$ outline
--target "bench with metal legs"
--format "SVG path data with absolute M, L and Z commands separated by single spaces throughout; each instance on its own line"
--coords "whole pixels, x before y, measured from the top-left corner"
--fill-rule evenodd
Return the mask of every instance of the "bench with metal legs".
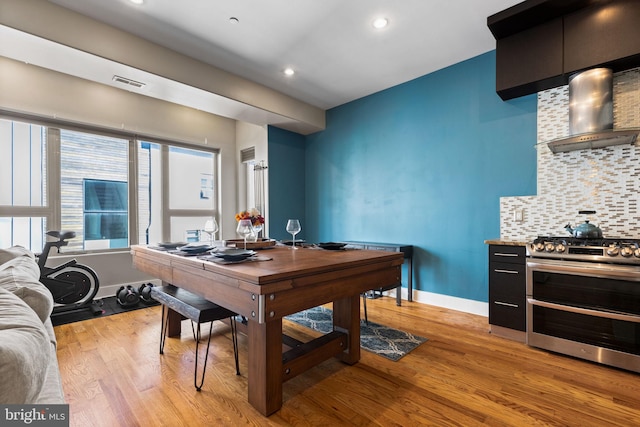
M 172 285 L 151 287 L 150 297 L 162 304 L 162 321 L 161 325 L 160 354 L 163 354 L 164 346 L 168 330 L 168 315 L 170 309 L 191 320 L 192 331 L 196 342 L 194 376 L 194 385 L 197 391 L 201 390 L 204 381 L 211 337 L 213 322 L 229 318 L 230 322 L 234 351 L 236 374 L 240 376 L 238 354 L 237 331 L 235 318 L 237 314 L 190 292 Z M 198 349 L 201 336 L 201 323 L 211 322 L 205 357 L 200 381 L 198 384 Z M 194 329 L 193 323 L 197 323 L 197 329 Z

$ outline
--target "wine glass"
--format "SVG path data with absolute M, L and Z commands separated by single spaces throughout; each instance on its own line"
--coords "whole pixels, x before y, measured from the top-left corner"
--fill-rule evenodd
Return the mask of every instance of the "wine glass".
M 238 222 L 237 229 L 236 228 L 237 233 L 243 237 L 244 241 L 244 248 L 246 251 L 246 242 L 247 236 L 251 234 L 253 232 L 252 227 L 252 221 L 247 219 L 243 219 Z
M 207 233 L 209 235 L 210 245 L 213 246 L 213 243 L 215 238 L 215 234 L 218 230 L 218 225 L 215 219 L 216 218 L 213 218 L 206 221 L 205 224 L 203 231 Z
M 295 245 L 295 235 L 301 231 L 301 226 L 299 220 L 295 219 L 289 219 L 287 223 L 286 230 L 288 233 L 292 234 L 292 249 L 298 249 Z
M 260 233 L 263 229 L 263 224 L 259 223 L 257 225 L 253 225 L 253 231 L 255 232 L 258 242 L 260 239 Z

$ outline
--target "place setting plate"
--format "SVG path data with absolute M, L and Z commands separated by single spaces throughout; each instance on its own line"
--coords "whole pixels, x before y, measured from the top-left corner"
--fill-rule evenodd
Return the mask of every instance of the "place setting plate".
M 347 245 L 346 243 L 332 242 L 321 242 L 323 243 L 318 243 L 317 246 L 323 249 L 328 250 L 341 250 Z
M 178 250 L 189 255 L 196 255 L 204 253 L 210 251 L 212 248 L 212 246 L 208 244 L 189 244 L 175 248 Z
M 257 254 L 255 251 L 251 250 L 232 248 L 217 248 L 209 255 L 204 260 L 220 263 L 236 263 L 245 261 Z
M 157 244 L 158 247 L 169 250 L 173 249 L 177 249 L 179 247 L 187 245 L 187 243 L 185 242 L 161 242 Z

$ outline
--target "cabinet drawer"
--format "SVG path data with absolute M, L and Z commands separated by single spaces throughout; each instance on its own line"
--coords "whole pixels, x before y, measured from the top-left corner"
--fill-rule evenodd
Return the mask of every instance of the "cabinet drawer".
M 489 290 L 489 303 L 492 304 L 496 302 L 500 303 L 499 305 L 515 306 L 519 307 L 523 307 L 525 303 L 525 290 L 518 287 L 510 286 L 512 287 L 499 288 L 492 286 Z
M 512 305 L 497 303 L 490 301 L 489 308 L 489 323 L 495 325 L 521 331 L 526 331 L 526 318 L 524 305 L 519 305 L 516 307 Z
M 525 264 L 526 256 L 526 251 L 525 247 L 521 246 L 490 245 L 489 246 L 489 262 L 511 263 L 520 264 Z
M 489 287 L 491 291 L 502 293 L 515 293 L 524 296 L 526 285 L 526 265 L 503 263 L 497 263 L 493 262 L 489 264 Z

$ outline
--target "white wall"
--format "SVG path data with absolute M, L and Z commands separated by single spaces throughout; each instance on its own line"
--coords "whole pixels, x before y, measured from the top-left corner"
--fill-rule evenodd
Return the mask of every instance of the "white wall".
M 236 129 L 236 143 L 237 149 L 236 156 L 236 161 L 239 165 L 237 177 L 238 187 L 238 204 L 236 208 L 236 212 L 251 208 L 255 206 L 246 206 L 247 195 L 246 190 L 247 186 L 245 169 L 244 165 L 240 165 L 240 152 L 245 149 L 255 147 L 255 156 L 256 162 L 264 161 L 264 164 L 268 166 L 267 162 L 268 156 L 268 131 L 266 127 L 254 125 L 242 122 L 237 122 Z M 269 236 L 268 229 L 269 224 L 268 207 L 268 172 L 265 176 L 265 198 L 266 208 L 262 215 L 267 219 L 265 223 L 266 227 L 264 236 Z M 237 237 L 226 237 L 228 238 L 238 238 Z
M 189 108 L 91 82 L 1 57 L 0 59 L 0 109 L 30 114 L 42 117 L 103 127 L 107 129 L 121 130 L 186 143 L 198 147 L 207 146 L 220 149 L 219 161 L 220 179 L 223 184 L 219 189 L 221 204 L 221 228 L 235 231 L 235 212 L 237 205 L 237 176 L 236 121 Z M 144 279 L 133 269 L 130 255 L 106 255 L 102 256 L 79 254 L 75 258 L 89 265 L 102 274 L 100 278 L 105 285 L 118 286 L 123 283 L 136 282 Z M 59 261 L 52 259 L 52 264 Z

